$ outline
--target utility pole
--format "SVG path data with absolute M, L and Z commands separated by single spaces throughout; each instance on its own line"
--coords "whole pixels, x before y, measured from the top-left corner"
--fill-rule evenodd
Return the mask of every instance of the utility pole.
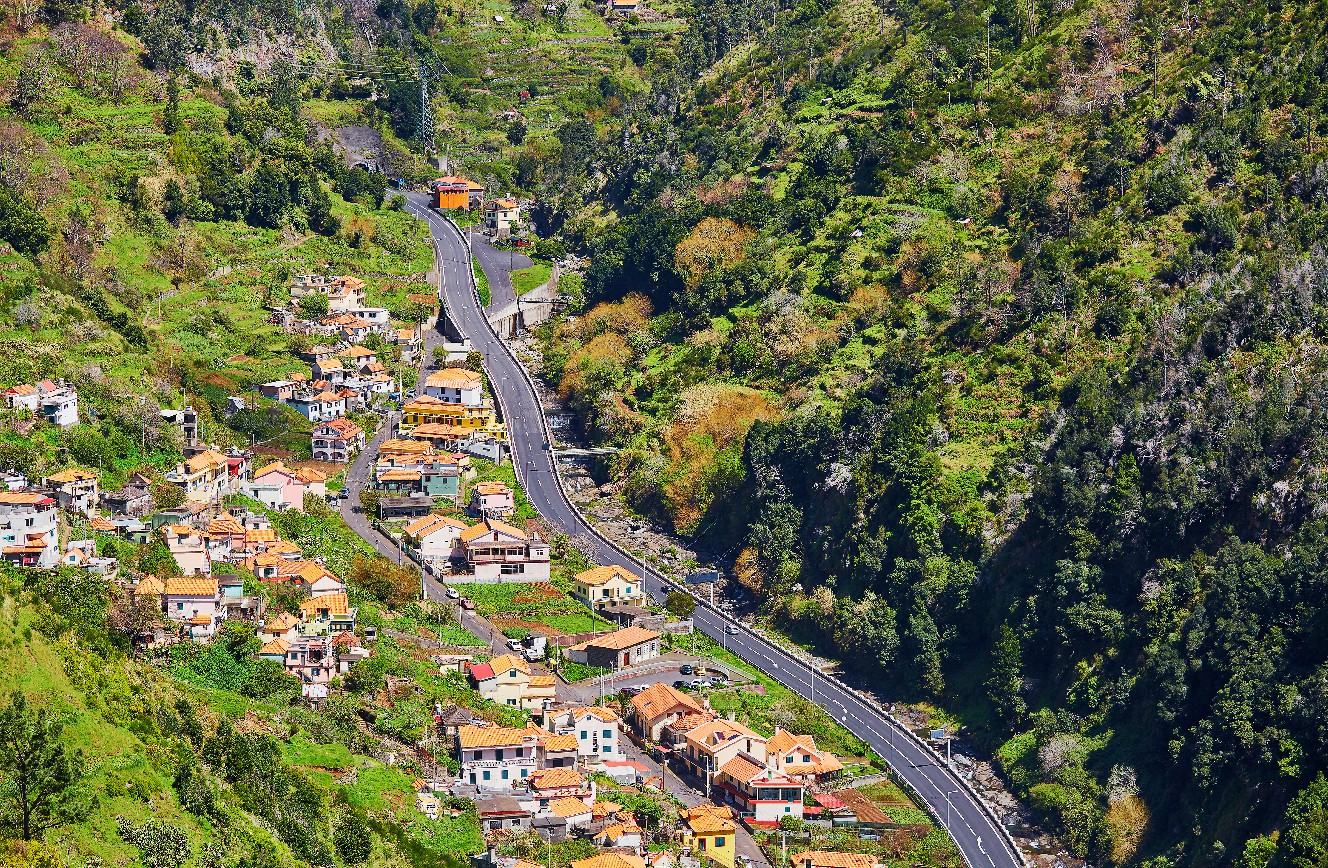
M 431 125 L 429 121 L 428 88 L 427 70 L 422 61 L 419 66 L 420 82 L 420 111 L 419 132 L 422 151 L 427 160 L 429 154 L 431 142 Z

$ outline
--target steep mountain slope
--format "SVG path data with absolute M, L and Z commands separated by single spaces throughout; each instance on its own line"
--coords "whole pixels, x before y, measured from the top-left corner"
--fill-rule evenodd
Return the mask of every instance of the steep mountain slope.
M 710 7 L 678 41 L 628 48 L 653 84 L 593 130 L 563 127 L 559 159 L 541 164 L 552 185 L 547 223 L 589 254 L 585 315 L 545 333 L 545 370 L 597 437 L 626 446 L 612 467 L 632 504 L 733 559 L 736 577 L 757 590 L 773 623 L 888 678 L 895 694 L 943 701 L 990 742 L 1014 783 L 1079 852 L 1099 861 L 1210 864 L 1302 859 L 1317 846 L 1297 823 L 1322 795 L 1312 782 L 1328 763 L 1322 736 L 1322 495 L 1325 226 L 1324 9 L 1314 4 L 1133 3 L 868 4 L 861 2 Z M 1280 842 L 1254 837 L 1283 826 Z M 1282 808 L 1309 784 L 1285 820 Z

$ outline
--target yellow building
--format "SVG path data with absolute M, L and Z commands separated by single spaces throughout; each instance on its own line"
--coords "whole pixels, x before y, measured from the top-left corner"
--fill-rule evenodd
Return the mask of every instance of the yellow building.
M 734 868 L 736 827 L 731 809 L 727 807 L 703 804 L 681 812 L 682 825 L 679 830 L 679 839 L 682 846 L 690 848 L 693 856 L 704 863 L 708 859 L 711 863 L 728 868 Z
M 498 421 L 492 401 L 487 399 L 475 406 L 451 403 L 429 395 L 424 395 L 414 399 L 402 407 L 402 414 L 399 430 L 401 436 L 408 437 L 416 426 L 431 424 L 436 425 L 449 425 L 487 434 L 495 439 L 506 440 L 506 426 Z
M 642 598 L 640 578 L 627 570 L 614 566 L 599 566 L 575 575 L 572 593 L 593 609 L 614 602 L 636 602 Z
M 470 674 L 478 691 L 485 698 L 498 703 L 523 709 L 541 709 L 545 699 L 553 699 L 555 695 L 555 680 L 553 675 L 540 672 L 532 673 L 530 666 L 524 659 L 510 654 L 504 654 L 470 668 Z

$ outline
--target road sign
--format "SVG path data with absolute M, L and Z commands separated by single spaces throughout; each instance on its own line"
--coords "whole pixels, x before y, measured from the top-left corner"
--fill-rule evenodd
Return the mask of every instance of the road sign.
M 686 581 L 689 584 L 699 584 L 714 583 L 719 580 L 719 573 L 715 570 L 706 570 L 689 575 Z

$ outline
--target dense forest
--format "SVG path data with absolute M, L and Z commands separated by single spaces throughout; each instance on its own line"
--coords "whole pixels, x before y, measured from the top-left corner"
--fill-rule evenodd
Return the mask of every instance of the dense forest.
M 1328 443 L 1324 226 L 1328 215 L 1326 11 L 1320 4 L 1212 2 L 838 3 L 810 1 L 759 6 L 718 4 L 673 42 L 629 45 L 651 82 L 593 128 L 565 125 L 558 155 L 539 164 L 549 226 L 591 257 L 583 288 L 586 313 L 543 334 L 546 372 L 595 438 L 625 447 L 609 467 L 632 505 L 718 552 L 760 597 L 769 622 L 873 673 L 885 672 L 892 693 L 952 708 L 993 751 L 1011 782 L 1077 852 L 1097 862 L 1205 865 L 1323 864 L 1328 645 L 1322 468 Z

